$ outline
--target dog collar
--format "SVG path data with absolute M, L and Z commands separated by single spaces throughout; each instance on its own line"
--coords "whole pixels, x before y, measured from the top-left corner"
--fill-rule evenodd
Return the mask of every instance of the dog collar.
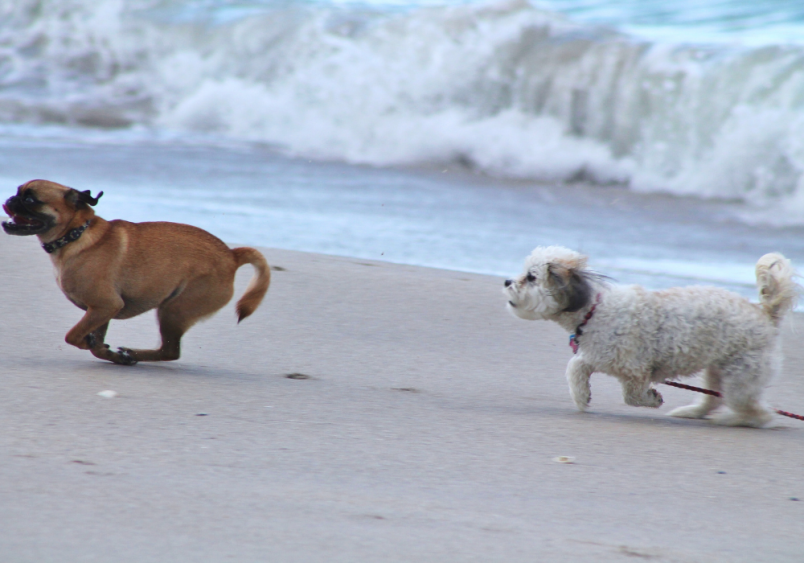
M 70 243 L 79 239 L 83 233 L 90 225 L 90 221 L 87 221 L 83 226 L 72 229 L 64 236 L 49 243 L 45 243 L 40 246 L 49 254 L 54 252 Z
M 579 347 L 579 343 L 578 338 L 583 334 L 582 327 L 584 327 L 593 316 L 597 306 L 601 301 L 601 295 L 599 292 L 596 296 L 595 302 L 585 316 L 583 320 L 576 328 L 574 333 L 570 334 L 569 339 L 569 344 L 574 354 L 577 354 Z

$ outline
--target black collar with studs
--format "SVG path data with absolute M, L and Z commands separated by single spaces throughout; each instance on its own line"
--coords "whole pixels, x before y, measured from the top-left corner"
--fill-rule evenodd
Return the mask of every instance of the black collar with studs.
M 90 225 L 90 221 L 87 221 L 83 226 L 72 229 L 64 236 L 49 243 L 45 243 L 40 246 L 49 254 L 54 252 L 70 243 L 79 239 L 83 233 Z

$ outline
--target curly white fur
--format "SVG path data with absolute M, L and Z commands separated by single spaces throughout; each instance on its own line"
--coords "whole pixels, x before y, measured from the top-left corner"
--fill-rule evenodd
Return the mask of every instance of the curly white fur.
M 788 259 L 776 252 L 761 257 L 756 267 L 760 304 L 753 304 L 740 296 L 719 288 L 697 286 L 650 292 L 639 286 L 621 286 L 606 283 L 604 278 L 587 269 L 585 256 L 563 247 L 537 247 L 526 260 L 524 273 L 515 279 L 506 281 L 504 290 L 510 312 L 525 320 L 553 320 L 574 334 L 589 311 L 595 306 L 593 315 L 577 336 L 578 352 L 569 362 L 566 373 L 571 395 L 579 410 L 585 410 L 591 398 L 589 378 L 593 372 L 603 372 L 618 378 L 621 383 L 625 402 L 634 406 L 659 407 L 664 399 L 650 384 L 666 379 L 693 375 L 703 370 L 707 388 L 721 392 L 730 412 L 713 419 L 719 424 L 761 427 L 771 420 L 772 414 L 761 402 L 761 395 L 769 380 L 779 371 L 782 358 L 779 339 L 779 324 L 786 313 L 794 308 L 799 288 L 793 279 L 796 274 Z M 721 398 L 705 395 L 700 403 L 672 410 L 670 416 L 689 418 L 704 418 L 721 404 Z

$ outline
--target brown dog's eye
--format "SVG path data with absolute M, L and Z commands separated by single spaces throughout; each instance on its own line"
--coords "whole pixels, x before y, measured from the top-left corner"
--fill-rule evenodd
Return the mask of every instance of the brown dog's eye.
M 24 199 L 24 203 L 30 205 L 37 203 L 37 200 L 33 197 L 31 195 L 27 195 Z
M 537 279 L 536 276 L 531 273 L 527 273 L 529 274 L 525 277 L 527 281 L 532 283 L 533 282 Z

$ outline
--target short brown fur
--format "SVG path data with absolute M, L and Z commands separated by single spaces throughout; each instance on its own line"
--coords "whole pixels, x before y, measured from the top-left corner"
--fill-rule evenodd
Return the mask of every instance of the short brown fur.
M 56 270 L 58 284 L 69 300 L 87 313 L 65 336 L 66 342 L 81 349 L 89 349 L 94 356 L 120 364 L 132 365 L 139 361 L 165 361 L 179 359 L 181 337 L 191 326 L 222 308 L 233 297 L 235 272 L 243 264 L 252 264 L 257 271 L 247 290 L 237 304 L 238 322 L 252 314 L 261 302 L 270 285 L 270 269 L 262 254 L 252 248 L 230 248 L 210 233 L 189 225 L 165 222 L 132 223 L 120 220 L 107 221 L 96 215 L 90 206 L 97 202 L 88 195 L 50 181 L 33 180 L 19 187 L 18 193 L 6 202 L 8 214 L 45 219 L 45 232 L 30 233 L 14 232 L 4 223 L 5 230 L 11 234 L 36 234 L 43 243 L 52 242 L 89 221 L 89 226 L 78 239 L 49 254 Z M 115 353 L 103 342 L 110 320 L 130 318 L 156 308 L 163 343 L 159 349 L 147 350 L 120 348 Z M 31 194 L 36 200 L 31 216 L 21 202 Z

